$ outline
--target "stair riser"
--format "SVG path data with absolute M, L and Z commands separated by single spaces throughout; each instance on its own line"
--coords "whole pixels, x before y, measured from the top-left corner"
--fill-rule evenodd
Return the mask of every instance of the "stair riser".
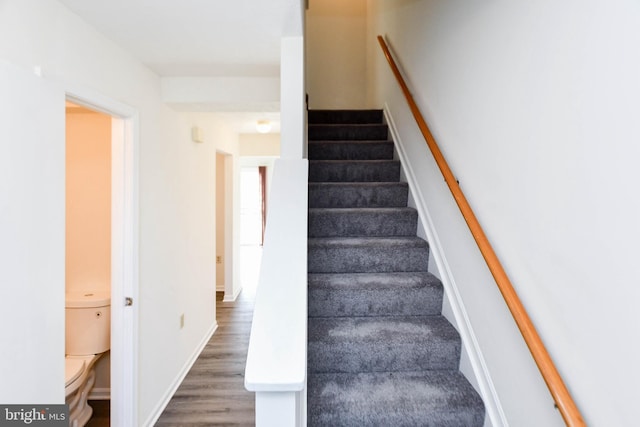
M 442 301 L 442 288 L 417 289 L 406 289 L 396 290 L 392 289 L 370 290 L 345 290 L 309 289 L 308 317 L 345 317 L 352 316 L 356 317 L 379 316 L 411 316 L 434 315 L 441 313 Z
M 308 124 L 363 124 L 382 123 L 383 115 L 382 110 L 310 110 L 308 113 Z
M 355 125 L 346 124 L 342 125 L 308 125 L 308 139 L 317 141 L 342 140 L 388 140 L 388 126 L 380 124 L 359 124 Z
M 363 161 L 359 162 L 335 161 L 309 161 L 309 182 L 398 182 L 400 177 L 400 163 L 395 161 Z
M 362 208 L 369 207 L 373 208 L 378 207 L 403 207 L 407 205 L 408 191 L 408 186 L 405 184 L 393 185 L 382 185 L 376 186 L 355 184 L 334 186 L 330 185 L 315 184 L 311 183 L 309 186 L 309 208 Z
M 392 142 L 386 142 L 374 143 L 370 142 L 362 143 L 349 143 L 345 142 L 339 143 L 333 142 L 310 142 L 308 146 L 308 157 L 312 160 L 392 160 L 394 153 Z
M 384 272 L 400 272 L 427 271 L 429 251 L 427 247 L 396 248 L 364 247 L 345 247 L 331 248 L 310 246 L 308 250 L 308 273 L 315 273 Z
M 309 237 L 368 236 L 415 236 L 417 228 L 417 212 L 413 210 L 394 210 L 386 212 L 363 210 L 340 210 L 310 210 L 309 215 Z

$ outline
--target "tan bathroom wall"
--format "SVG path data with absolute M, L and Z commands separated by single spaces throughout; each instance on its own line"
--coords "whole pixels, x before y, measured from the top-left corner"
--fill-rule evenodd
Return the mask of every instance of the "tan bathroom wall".
M 66 117 L 66 291 L 95 290 L 110 289 L 111 255 L 111 117 L 79 107 L 68 107 Z M 110 399 L 110 354 L 106 353 L 95 364 L 96 382 L 90 394 L 89 399 Z
M 110 400 L 110 351 L 104 354 L 96 363 L 95 368 L 96 378 L 94 386 L 89 395 L 89 400 Z
M 66 132 L 66 291 L 89 290 L 110 289 L 111 243 L 111 117 L 106 115 L 75 107 L 67 107 Z

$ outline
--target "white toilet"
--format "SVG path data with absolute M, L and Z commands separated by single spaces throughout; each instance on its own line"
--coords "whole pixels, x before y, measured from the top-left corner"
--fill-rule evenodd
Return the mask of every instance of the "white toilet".
M 66 294 L 65 378 L 65 389 L 66 403 L 69 407 L 69 419 L 71 427 L 83 427 L 90 418 L 93 411 L 86 401 L 95 381 L 94 365 L 103 354 L 110 349 L 110 291 L 91 291 L 89 292 L 71 292 Z

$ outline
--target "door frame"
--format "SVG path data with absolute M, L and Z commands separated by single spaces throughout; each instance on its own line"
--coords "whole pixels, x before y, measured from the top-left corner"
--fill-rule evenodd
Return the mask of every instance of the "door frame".
M 235 302 L 241 290 L 241 286 L 235 286 L 236 281 L 239 280 L 236 274 L 236 267 L 239 254 L 235 249 L 237 245 L 234 240 L 237 236 L 238 240 L 240 235 L 233 230 L 239 225 L 235 223 L 235 209 L 239 209 L 234 203 L 234 190 L 237 183 L 235 177 L 236 171 L 236 167 L 234 155 L 225 151 L 220 150 L 216 150 L 216 168 L 217 164 L 218 155 L 222 155 L 224 168 L 224 178 L 223 195 L 224 201 L 223 224 L 223 234 L 224 256 L 223 260 L 224 270 L 224 302 Z M 219 219 L 220 218 L 216 218 L 216 224 Z
M 138 243 L 139 227 L 138 185 L 139 169 L 139 116 L 136 109 L 85 88 L 65 89 L 66 100 L 108 115 L 112 117 L 112 129 L 111 152 L 112 156 L 111 175 L 111 345 L 110 381 L 111 401 L 111 425 L 120 426 L 134 426 L 138 424 L 138 331 L 139 311 L 138 307 L 139 269 Z M 132 300 L 132 305 L 127 305 L 127 298 Z

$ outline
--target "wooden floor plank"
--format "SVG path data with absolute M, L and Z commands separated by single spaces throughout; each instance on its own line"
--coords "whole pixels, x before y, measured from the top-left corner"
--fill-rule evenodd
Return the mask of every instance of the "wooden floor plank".
M 255 425 L 255 394 L 244 390 L 244 372 L 253 312 L 253 296 L 241 293 L 236 302 L 222 302 L 219 297 L 216 305 L 218 328 L 198 358 L 160 417 L 155 426 L 244 426 Z

